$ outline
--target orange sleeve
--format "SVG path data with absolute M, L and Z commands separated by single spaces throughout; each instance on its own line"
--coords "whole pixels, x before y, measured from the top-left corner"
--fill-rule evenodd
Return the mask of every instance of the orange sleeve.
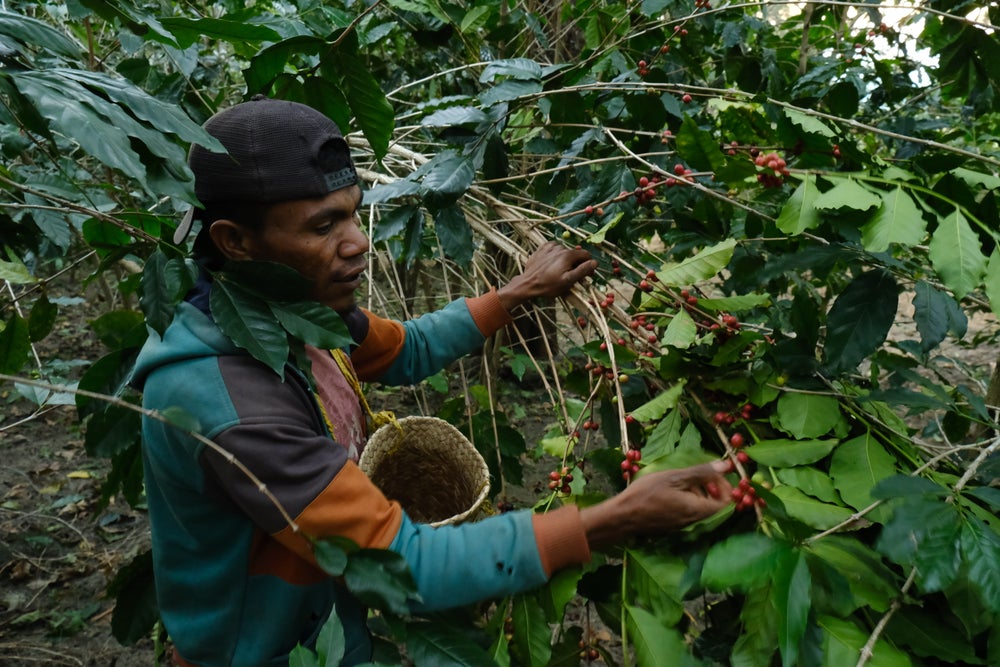
M 555 510 L 533 515 L 532 520 L 536 538 L 536 542 L 542 566 L 548 576 L 567 566 L 590 562 L 591 554 L 580 516 L 579 508 L 575 505 L 566 505 Z
M 364 309 L 361 309 L 367 317 L 369 322 L 368 332 L 362 343 L 351 353 L 351 362 L 359 378 L 364 381 L 382 376 L 395 360 L 399 354 L 404 344 L 405 330 L 400 322 L 380 317 Z
M 294 520 L 300 530 L 298 535 L 288 526 L 272 536 L 307 562 L 315 563 L 315 557 L 307 536 L 318 538 L 330 536 L 342 536 L 350 539 L 363 548 L 385 549 L 389 547 L 396 535 L 402 522 L 402 510 L 398 502 L 388 500 L 353 462 L 349 461 L 330 483 Z
M 466 298 L 466 304 L 473 319 L 483 336 L 488 337 L 513 321 L 512 317 L 502 306 L 495 288 L 491 288 L 488 292 L 477 297 Z

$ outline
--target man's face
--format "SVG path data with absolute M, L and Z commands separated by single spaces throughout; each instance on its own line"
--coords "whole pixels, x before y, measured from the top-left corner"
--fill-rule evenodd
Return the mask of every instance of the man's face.
M 360 285 L 362 273 L 367 266 L 366 254 L 371 245 L 360 227 L 359 209 L 362 197 L 360 188 L 355 185 L 334 191 L 322 197 L 278 203 L 269 208 L 262 230 L 248 238 L 249 251 L 253 259 L 278 262 L 290 266 L 314 283 L 313 299 L 339 311 L 345 310 L 355 305 L 354 292 Z

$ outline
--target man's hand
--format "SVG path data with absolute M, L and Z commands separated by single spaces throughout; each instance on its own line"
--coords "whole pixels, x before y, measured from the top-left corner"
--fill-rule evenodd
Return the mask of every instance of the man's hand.
M 594 548 L 620 543 L 631 537 L 642 535 L 654 535 L 678 529 L 696 521 L 709 517 L 725 507 L 731 500 L 732 487 L 722 474 L 729 469 L 727 462 L 720 461 L 676 470 L 663 471 L 640 476 L 621 493 L 597 505 L 586 508 L 580 512 L 589 543 Z
M 576 283 L 593 274 L 597 267 L 597 262 L 587 250 L 567 247 L 555 241 L 550 241 L 536 250 L 526 261 L 523 272 L 497 291 L 502 305 L 510 313 L 518 306 L 531 299 L 539 297 L 557 297 L 566 295 Z

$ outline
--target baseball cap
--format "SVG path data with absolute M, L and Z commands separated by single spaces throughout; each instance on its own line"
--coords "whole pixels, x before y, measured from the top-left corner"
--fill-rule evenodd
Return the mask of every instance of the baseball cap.
M 203 127 L 222 143 L 229 153 L 215 153 L 195 143 L 191 148 L 188 161 L 195 178 L 195 194 L 203 204 L 214 202 L 271 203 L 317 197 L 359 182 L 346 141 L 337 125 L 321 112 L 301 103 L 268 98 L 259 95 L 214 114 Z M 192 206 L 174 232 L 174 244 L 183 244 L 201 210 Z

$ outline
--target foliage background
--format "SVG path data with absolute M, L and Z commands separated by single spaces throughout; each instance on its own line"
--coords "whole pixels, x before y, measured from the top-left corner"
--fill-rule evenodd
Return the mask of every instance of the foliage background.
M 503 280 L 530 251 L 548 239 L 587 245 L 603 262 L 598 280 L 555 308 L 526 312 L 517 333 L 429 385 L 447 396 L 438 413 L 466 429 L 491 462 L 498 496 L 520 479 L 525 459 L 547 455 L 575 469 L 569 493 L 539 491 L 537 503 L 592 502 L 623 484 L 620 465 L 627 449 L 642 449 L 641 472 L 746 452 L 736 471 L 765 502 L 664 540 L 636 542 L 536 592 L 445 620 L 391 624 L 381 631 L 421 663 L 445 653 L 466 664 L 558 664 L 578 662 L 591 628 L 563 616 L 568 601 L 599 614 L 623 648 L 593 645 L 604 661 L 646 664 L 1000 664 L 1000 609 L 996 413 L 1000 386 L 983 367 L 963 367 L 950 352 L 963 346 L 996 349 L 992 330 L 970 330 L 969 319 L 995 316 L 1000 288 L 997 216 L 997 9 L 986 2 L 877 3 L 549 2 L 493 3 L 470 1 L 135 3 L 85 0 L 60 4 L 13 2 L 0 11 L 0 167 L 3 301 L 0 364 L 10 401 L 32 401 L 38 416 L 59 403 L 74 403 L 89 454 L 110 460 L 103 493 L 141 507 L 135 398 L 123 381 L 148 328 L 161 331 L 192 278 L 184 250 L 170 244 L 171 228 L 194 199 L 184 157 L 190 141 L 210 141 L 198 126 L 217 109 L 258 92 L 314 104 L 347 129 L 367 186 L 369 232 L 376 246 L 366 299 L 377 309 L 404 317 Z M 60 275 L 83 270 L 80 295 L 103 291 L 105 311 L 90 324 L 105 353 L 93 363 L 40 354 L 66 304 L 49 291 Z M 500 368 L 539 382 L 552 410 L 552 429 L 539 441 L 527 441 L 511 426 L 519 409 L 493 380 Z M 141 557 L 116 584 L 121 610 L 146 599 Z M 149 614 L 116 614 L 115 633 L 127 642 L 149 633 Z M 283 346 L 286 335 L 266 308 L 260 320 Z M 890 333 L 903 312 L 912 312 L 915 330 Z M 232 302 L 249 310 L 260 300 L 234 291 Z M 272 361 L 284 348 L 262 344 L 257 351 Z

